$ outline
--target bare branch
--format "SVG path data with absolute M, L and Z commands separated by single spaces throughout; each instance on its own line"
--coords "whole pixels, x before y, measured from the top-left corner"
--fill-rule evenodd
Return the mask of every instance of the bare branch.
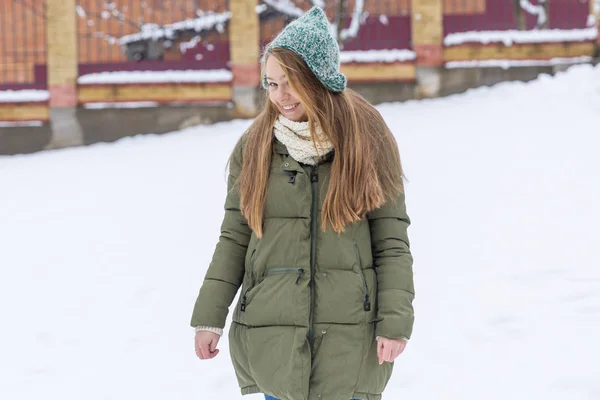
M 540 28 L 544 26 L 548 21 L 547 17 L 546 8 L 544 4 L 548 0 L 539 0 L 539 4 L 534 5 L 528 0 L 520 0 L 519 4 L 522 9 L 526 12 L 532 15 L 537 16 L 536 28 Z
M 364 0 L 355 0 L 355 7 L 352 15 L 352 19 L 349 28 L 341 30 L 340 35 L 340 39 L 343 41 L 349 38 L 355 38 L 358 34 L 359 31 L 364 8 Z

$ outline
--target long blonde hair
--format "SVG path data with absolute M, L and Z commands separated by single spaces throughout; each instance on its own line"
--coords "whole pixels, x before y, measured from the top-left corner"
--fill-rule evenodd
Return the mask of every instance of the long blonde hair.
M 403 190 L 403 174 L 397 144 L 393 136 L 379 112 L 355 91 L 348 89 L 338 93 L 329 91 L 316 77 L 300 56 L 288 49 L 274 48 L 267 56 L 276 58 L 280 64 L 290 85 L 296 96 L 304 105 L 310 126 L 313 141 L 317 140 L 314 127 L 319 126 L 332 144 L 334 153 L 328 190 L 322 208 L 321 229 L 325 231 L 328 225 L 336 232 L 342 232 L 346 225 L 361 220 L 370 211 L 380 207 L 388 201 L 394 201 Z M 279 113 L 266 94 L 264 107 L 246 133 L 246 141 L 241 173 L 239 179 L 240 207 L 251 228 L 260 239 L 263 233 L 264 208 L 274 140 L 273 127 Z M 263 61 L 263 75 L 265 66 Z

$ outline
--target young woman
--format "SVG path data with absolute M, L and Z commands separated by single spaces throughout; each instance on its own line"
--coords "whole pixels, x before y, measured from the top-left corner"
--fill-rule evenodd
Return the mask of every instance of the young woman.
M 263 60 L 263 84 L 269 96 L 263 110 L 237 144 L 230 160 L 230 174 L 221 235 L 195 305 L 191 323 L 196 328 L 195 347 L 199 359 L 213 359 L 218 353 L 217 345 L 224 328 L 229 308 L 241 286 L 229 333 L 230 353 L 242 394 L 264 393 L 267 399 L 304 400 L 379 400 L 391 375 L 394 361 L 403 351 L 412 332 L 414 287 L 407 229 L 410 223 L 405 208 L 401 165 L 396 142 L 379 113 L 359 95 L 346 87 L 346 78 L 339 71 L 339 47 L 330 32 L 324 11 L 316 7 L 285 28 L 268 47 Z

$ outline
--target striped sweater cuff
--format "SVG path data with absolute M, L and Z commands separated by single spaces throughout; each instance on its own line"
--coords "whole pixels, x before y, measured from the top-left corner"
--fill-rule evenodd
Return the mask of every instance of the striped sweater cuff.
M 215 327 L 202 326 L 198 326 L 196 327 L 195 328 L 195 332 L 202 331 L 207 331 L 215 333 L 222 337 L 223 333 L 223 329 Z
M 409 340 L 409 339 L 405 337 L 401 337 L 400 339 L 402 339 L 406 341 L 407 343 Z M 380 337 L 383 337 L 381 336 L 376 336 L 376 341 L 378 341 Z

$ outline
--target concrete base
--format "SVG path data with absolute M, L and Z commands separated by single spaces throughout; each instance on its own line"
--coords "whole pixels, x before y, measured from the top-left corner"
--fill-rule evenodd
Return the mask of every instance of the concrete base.
M 364 96 L 373 105 L 389 102 L 404 101 L 409 100 L 414 98 L 415 84 L 411 82 L 406 83 L 379 83 L 357 84 L 350 84 L 349 87 Z
M 264 97 L 264 89 L 255 87 L 239 87 L 233 86 L 233 101 L 235 104 L 236 111 L 240 117 L 253 118 L 260 112 L 259 104 L 261 104 L 261 98 Z
M 76 108 L 50 108 L 50 122 L 52 134 L 51 140 L 45 148 L 46 149 L 56 149 L 80 146 L 84 144 L 84 136 L 79 122 L 76 117 Z
M 41 127 L 22 127 L 0 128 L 0 155 L 31 153 L 44 150 L 85 145 L 101 142 L 112 142 L 124 137 L 149 133 L 160 134 L 175 131 L 196 125 L 211 124 L 240 117 L 235 111 L 232 104 L 216 104 L 211 106 L 203 105 L 193 105 L 171 106 L 131 109 L 124 108 L 90 109 L 81 108 L 52 111 L 52 123 Z
M 416 69 L 416 77 L 415 98 L 419 99 L 426 98 L 438 97 L 442 86 L 443 73 L 443 69 L 439 67 L 430 67 L 418 66 Z
M 50 124 L 39 127 L 12 127 L 10 128 L 0 127 L 0 155 L 9 155 L 33 153 L 43 150 L 48 146 L 52 138 L 52 130 Z
M 515 67 L 510 69 L 496 68 L 475 68 L 453 69 L 444 69 L 440 70 L 440 80 L 441 84 L 439 92 L 439 96 L 445 96 L 460 93 L 473 88 L 484 86 L 490 86 L 501 82 L 510 81 L 520 81 L 525 82 L 533 80 L 537 78 L 539 74 L 554 74 L 554 67 Z
M 211 124 L 235 118 L 234 108 L 229 104 L 216 104 L 212 106 L 199 106 L 187 105 L 132 109 L 78 109 L 77 116 L 84 132 L 85 145 L 100 142 L 112 142 L 126 136 L 132 136 L 138 134 L 161 134 L 175 131 L 197 125 Z

